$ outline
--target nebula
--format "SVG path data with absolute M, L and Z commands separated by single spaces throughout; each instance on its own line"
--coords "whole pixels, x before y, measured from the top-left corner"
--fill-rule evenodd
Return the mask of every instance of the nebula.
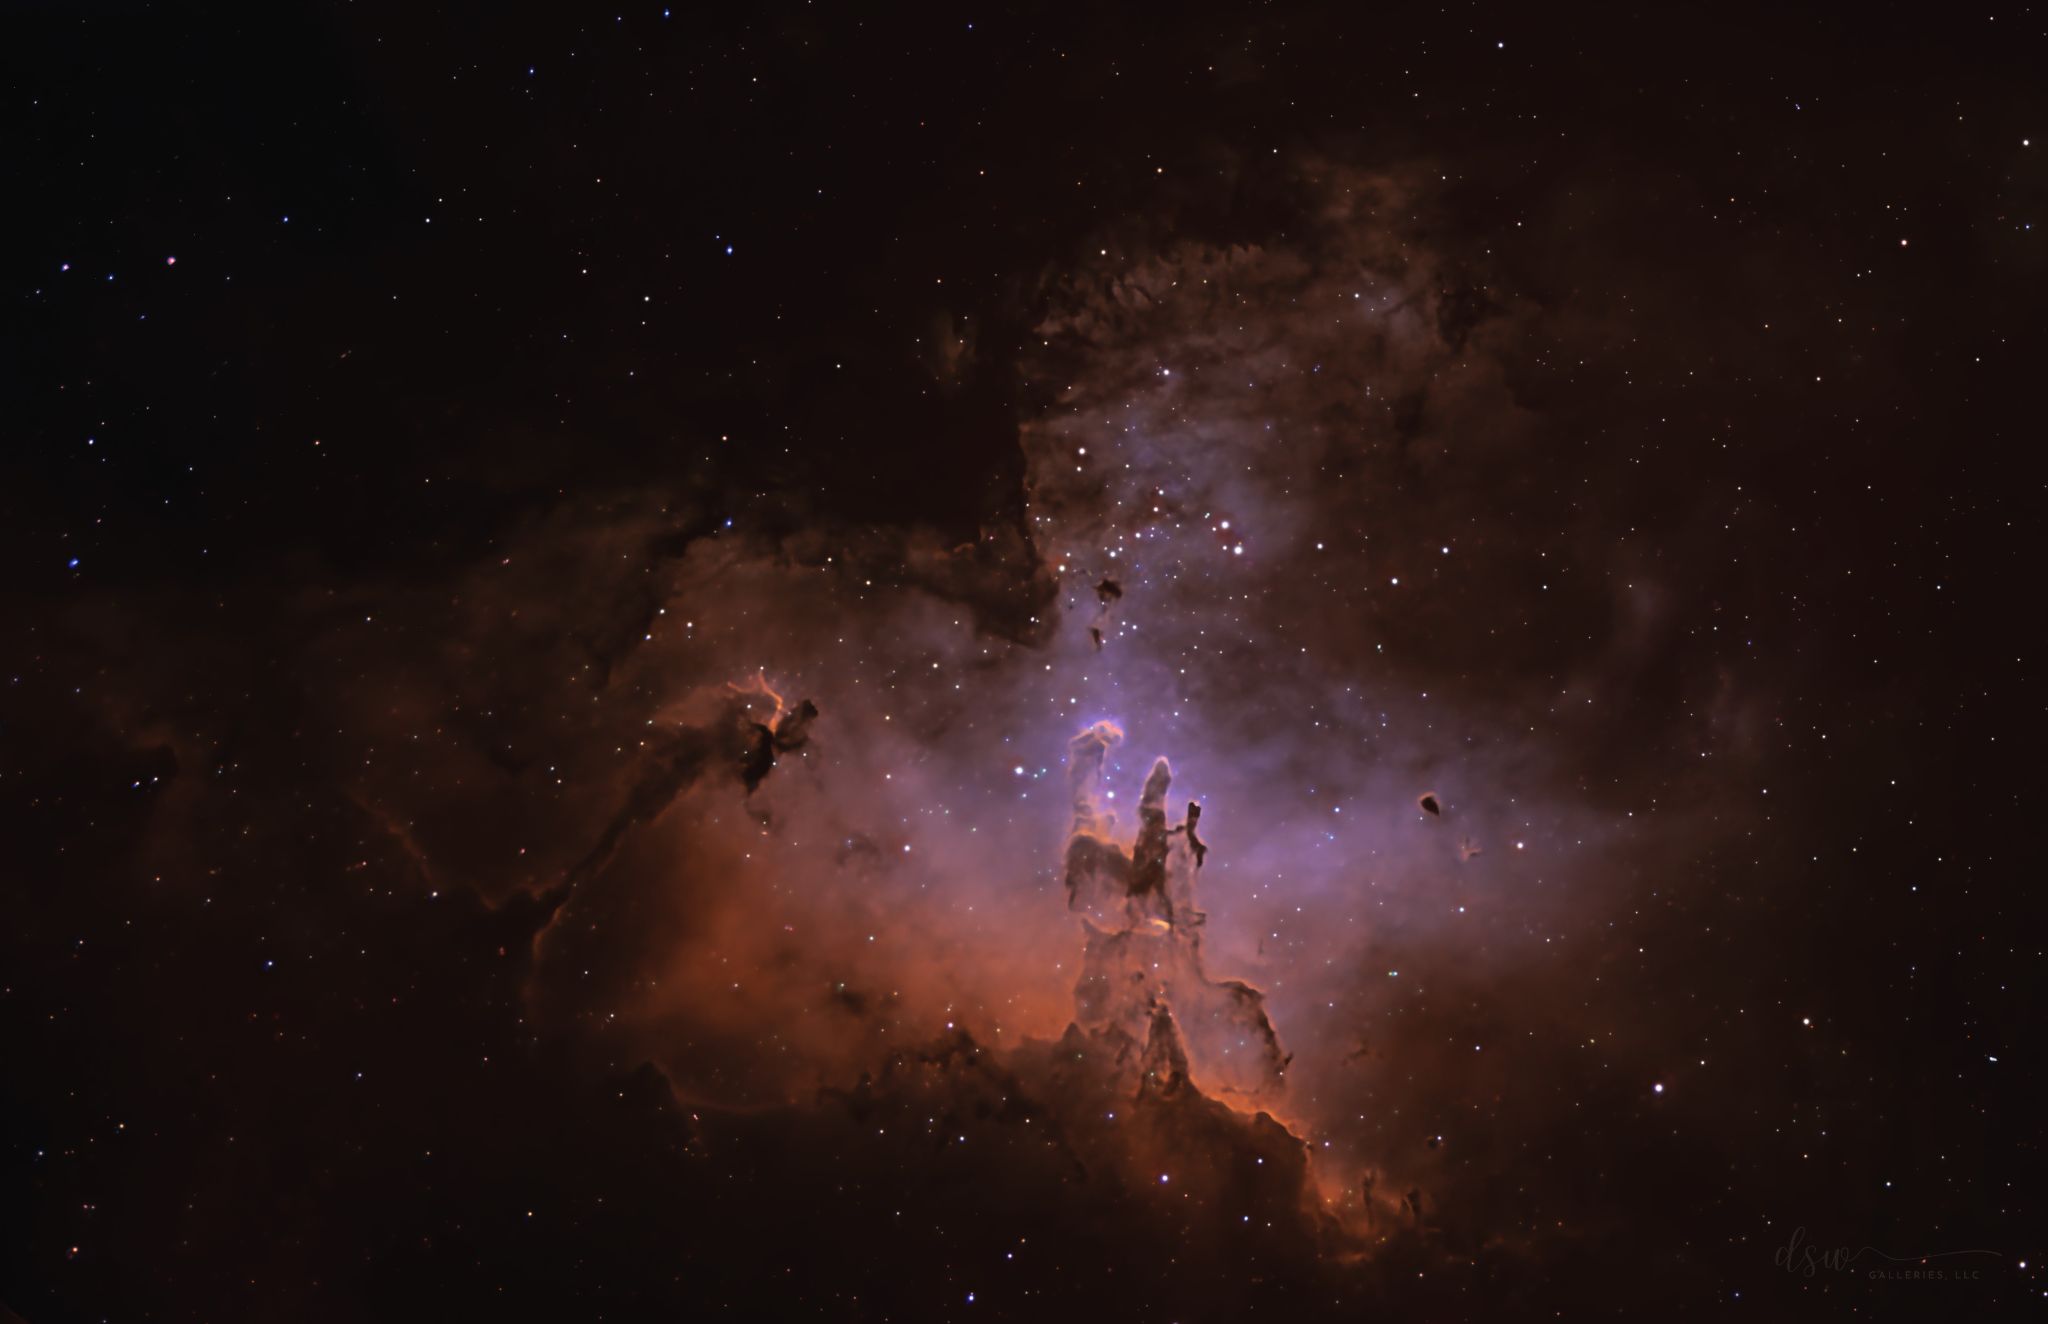
M 1315 222 L 1282 243 L 1220 247 L 1186 239 L 1055 284 L 1029 376 L 1063 384 L 1020 437 L 1029 477 L 1021 529 L 957 544 L 856 525 L 677 537 L 690 512 L 632 505 L 563 512 L 504 560 L 632 589 L 561 598 L 548 632 L 601 659 L 574 665 L 587 715 L 534 731 L 549 755 L 479 767 L 465 779 L 503 821 L 558 820 L 518 885 L 557 898 L 525 995 L 536 1025 L 583 1040 L 597 1059 L 644 1058 L 696 1109 L 786 1109 L 896 1089 L 907 1072 L 1010 1071 L 1031 1109 L 1086 1132 L 1033 1063 L 1065 1059 L 1097 1102 L 1180 1099 L 1233 1137 L 1256 1123 L 1286 1145 L 1306 1241 L 1383 1237 L 1403 1225 L 1499 1227 L 1498 1194 L 1470 1185 L 1465 1131 L 1443 1100 L 1503 1088 L 1496 1074 L 1549 1069 L 1504 1009 L 1550 1006 L 1544 934 L 1566 934 L 1599 893 L 1611 820 L 1599 808 L 1556 798 L 1558 742 L 1528 738 L 1532 710 L 1554 708 L 1549 686 L 1498 655 L 1493 631 L 1454 630 L 1475 580 L 1518 554 L 1512 534 L 1464 532 L 1524 487 L 1534 425 L 1502 362 L 1528 311 L 1464 297 L 1396 217 L 1416 207 L 1416 182 L 1315 164 L 1298 180 Z M 447 822 L 416 797 L 417 764 L 357 789 L 445 877 L 469 877 L 502 895 L 502 831 Z M 544 584 L 505 586 L 495 563 L 457 596 L 531 602 Z M 1466 1009 L 1451 1043 L 1419 1012 L 1445 999 Z

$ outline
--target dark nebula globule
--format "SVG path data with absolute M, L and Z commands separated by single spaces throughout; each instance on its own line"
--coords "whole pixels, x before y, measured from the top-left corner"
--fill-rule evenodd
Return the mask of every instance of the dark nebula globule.
M 1 475 L 0 836 L 11 846 L 0 947 L 0 1314 L 31 1321 L 1999 1318 L 2042 1304 L 2041 892 L 2024 830 L 2039 808 L 2040 363 L 2048 341 L 2048 29 L 2037 11 L 1042 6 L 445 9 L 325 3 L 308 7 L 20 6 L 0 17 L 10 231 Z

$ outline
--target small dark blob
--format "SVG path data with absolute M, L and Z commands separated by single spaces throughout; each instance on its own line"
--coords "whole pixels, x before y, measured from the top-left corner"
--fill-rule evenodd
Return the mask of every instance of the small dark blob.
M 1121 598 L 1123 591 L 1119 582 L 1111 578 L 1104 577 L 1095 587 L 1100 601 L 1106 604 Z
M 1424 793 L 1418 798 L 1417 804 L 1420 808 L 1432 816 L 1440 816 L 1442 812 L 1440 804 L 1434 793 Z
M 1097 627 L 1090 627 L 1090 633 L 1094 646 L 1098 651 L 1103 647 L 1103 635 L 1101 629 Z
M 758 722 L 744 721 L 745 743 L 739 759 L 741 776 L 749 794 L 756 790 L 776 764 L 778 754 L 794 751 L 807 744 L 809 726 L 819 713 L 815 704 L 807 698 L 794 709 L 782 714 L 773 727 Z
M 1427 1143 L 1429 1148 L 1433 1150 L 1440 1148 L 1442 1136 L 1433 1135 L 1428 1138 Z

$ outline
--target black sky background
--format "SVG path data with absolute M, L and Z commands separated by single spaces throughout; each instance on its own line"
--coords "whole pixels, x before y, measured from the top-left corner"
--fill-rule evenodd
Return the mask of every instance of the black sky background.
M 2041 1299 L 2039 717 L 2042 297 L 2048 262 L 2044 18 L 2023 8 L 1790 10 L 1015 6 L 995 10 L 251 8 L 12 6 L 0 31 L 9 313 L 2 319 L 0 825 L 9 916 L 0 930 L 0 1301 L 28 1320 L 436 1317 L 1221 1318 L 1237 1312 L 1481 1319 L 1619 1313 L 1991 1317 Z M 1438 189 L 1405 223 L 1468 288 L 1473 320 L 1511 303 L 1540 309 L 1513 386 L 1564 447 L 1552 485 L 1473 518 L 1524 537 L 1556 527 L 1574 573 L 1595 584 L 1647 554 L 1690 613 L 1755 643 L 1772 684 L 1748 778 L 1692 781 L 1669 723 L 1709 642 L 1679 636 L 1554 748 L 1559 782 L 1589 799 L 1728 796 L 1728 835 L 1641 849 L 1615 919 L 1662 958 L 1608 968 L 1604 997 L 1650 1026 L 1714 1022 L 1735 1072 L 1685 1126 L 1647 1123 L 1639 1091 L 1591 1089 L 1564 1174 L 1528 1150 L 1502 1159 L 1502 1192 L 1540 1188 L 1623 1238 L 1515 1226 L 1516 1254 L 1409 1244 L 1337 1269 L 1288 1234 L 1205 1253 L 1198 1218 L 1059 1186 L 983 1081 L 919 1081 L 876 1103 L 710 1116 L 619 1043 L 543 1031 L 529 996 L 532 939 L 560 899 L 532 880 L 428 889 L 400 840 L 367 824 L 330 731 L 375 718 L 385 678 L 432 667 L 440 596 L 560 512 L 638 491 L 673 514 L 649 564 L 698 540 L 855 525 L 972 539 L 1025 521 L 1023 427 L 1052 397 L 1025 369 L 1034 327 L 1106 241 L 1276 244 L 1302 231 L 1304 159 L 1433 176 Z M 1445 626 L 1412 642 L 1416 675 L 1537 689 L 1606 626 L 1600 594 L 1572 586 L 1500 655 Z M 1980 1280 L 1914 1284 L 1785 1272 L 1772 1256 L 1796 1224 L 1827 1245 L 1999 1252 Z M 552 567 L 506 593 L 543 601 L 617 594 L 577 654 L 611 666 L 641 619 L 636 590 Z M 935 1096 L 989 1139 L 966 1157 L 868 1137 L 864 1107 L 914 1117 Z M 1001 584 L 950 590 L 991 634 L 1028 638 L 1045 599 L 1014 564 Z M 1529 590 L 1499 577 L 1454 605 L 1511 616 Z M 493 680 L 508 713 L 559 701 L 516 679 Z M 1703 535 L 1738 487 L 1734 558 Z M 358 653 L 329 628 L 356 613 L 379 624 Z M 1035 1250 L 1006 1283 L 990 1270 L 1024 1236 Z M 1611 532 L 1613 559 L 1564 531 Z

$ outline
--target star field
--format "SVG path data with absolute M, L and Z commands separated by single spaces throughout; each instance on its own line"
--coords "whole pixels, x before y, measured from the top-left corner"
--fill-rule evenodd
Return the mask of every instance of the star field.
M 2043 1299 L 2035 817 L 2043 244 L 2043 17 L 2032 11 L 1258 7 L 855 10 L 802 2 L 757 9 L 27 9 L 2 19 L 12 228 L 0 488 L 9 629 L 0 663 L 0 823 L 13 850 L 0 943 L 0 1308 L 28 1319 L 694 1318 L 981 1319 L 1996 1317 Z

